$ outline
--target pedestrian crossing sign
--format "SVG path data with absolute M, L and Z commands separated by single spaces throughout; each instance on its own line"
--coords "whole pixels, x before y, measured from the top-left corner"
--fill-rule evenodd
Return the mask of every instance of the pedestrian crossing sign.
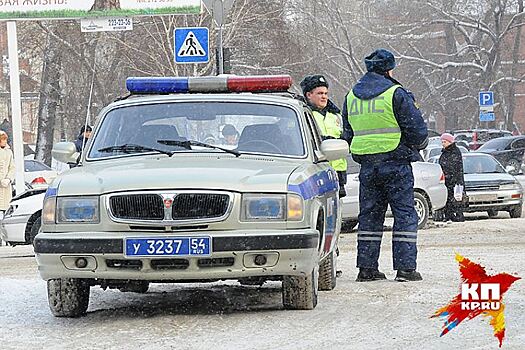
M 205 27 L 188 27 L 184 28 L 176 28 L 174 34 L 175 47 L 174 50 L 176 63 L 205 63 L 209 61 L 209 30 Z

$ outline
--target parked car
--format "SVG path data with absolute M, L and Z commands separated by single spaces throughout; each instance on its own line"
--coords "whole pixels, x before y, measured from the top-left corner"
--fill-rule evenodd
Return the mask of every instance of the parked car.
M 348 155 L 348 144 L 342 140 L 322 140 L 309 106 L 287 91 L 293 82 L 290 76 L 241 77 L 229 76 L 197 77 L 129 78 L 126 85 L 132 96 L 114 102 L 102 109 L 92 135 L 78 166 L 61 174 L 47 190 L 42 213 L 42 228 L 33 243 L 40 276 L 46 281 L 50 310 L 57 317 L 79 317 L 87 312 L 91 286 L 146 292 L 150 282 L 167 283 L 194 281 L 238 280 L 241 284 L 261 284 L 268 280 L 281 280 L 283 307 L 289 309 L 312 309 L 316 307 L 318 290 L 332 290 L 336 284 L 336 251 L 341 222 L 337 175 L 327 162 Z M 203 142 L 210 134 L 218 141 L 221 127 L 229 123 L 240 133 L 235 145 Z M 66 164 L 79 158 L 74 143 L 67 142 L 54 145 L 53 156 Z
M 431 158 L 437 156 L 441 154 L 443 148 L 440 143 L 439 147 L 435 145 L 428 146 L 424 149 L 419 152 L 422 156 L 422 157 L 425 162 L 429 160 Z M 457 145 L 458 149 L 463 153 L 469 152 L 469 150 L 463 146 Z
M 444 207 L 447 199 L 447 191 L 444 182 L 444 177 L 441 168 L 438 164 L 434 164 L 423 162 L 416 162 L 412 164 L 414 179 L 414 192 L 415 206 L 418 217 L 418 228 L 424 227 L 433 210 L 438 210 Z M 359 166 L 349 155 L 348 160 L 348 180 L 345 188 L 348 196 L 342 198 L 342 207 L 343 223 L 346 230 L 354 228 L 357 224 L 359 209 Z
M 24 180 L 32 186 L 32 188 L 47 188 L 50 183 L 55 179 L 58 174 L 57 171 L 53 170 L 52 168 L 41 162 L 36 160 L 29 160 L 25 159 L 24 162 Z
M 493 139 L 508 136 L 512 136 L 512 132 L 506 130 L 490 129 L 475 129 L 471 130 L 458 130 L 453 132 L 456 138 L 456 142 L 467 142 L 470 150 L 476 150 L 480 147 L 486 142 Z
M 3 218 L 0 222 L 0 233 L 2 240 L 13 246 L 17 245 L 32 244 L 34 239 L 40 228 L 41 224 L 41 215 L 43 204 L 45 189 L 30 189 L 13 198 L 8 209 L 6 211 Z
M 513 175 L 509 174 L 506 170 L 492 155 L 475 152 L 471 152 L 462 154 L 463 158 L 465 186 L 465 192 L 468 198 L 468 203 L 464 211 L 467 212 L 487 212 L 490 218 L 497 216 L 499 211 L 507 211 L 512 218 L 518 218 L 522 216 L 523 196 L 523 189 L 520 183 Z M 439 156 L 430 159 L 431 163 L 439 163 Z
M 495 157 L 504 167 L 509 168 L 509 172 L 514 175 L 519 174 L 522 166 L 525 153 L 525 136 L 522 135 L 518 136 L 503 137 L 491 140 L 487 142 L 478 149 L 479 152 L 489 154 Z

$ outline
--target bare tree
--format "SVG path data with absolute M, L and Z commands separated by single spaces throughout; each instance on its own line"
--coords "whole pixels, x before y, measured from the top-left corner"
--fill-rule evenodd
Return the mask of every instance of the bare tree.
M 95 0 L 93 5 L 90 10 L 91 11 L 104 10 L 116 9 L 120 9 L 120 0 Z

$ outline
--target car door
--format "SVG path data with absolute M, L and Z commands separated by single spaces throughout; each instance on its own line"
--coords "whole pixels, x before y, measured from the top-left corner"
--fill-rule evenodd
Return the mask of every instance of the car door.
M 321 259 L 332 250 L 335 248 L 340 230 L 341 222 L 341 209 L 337 191 L 318 196 L 312 204 L 315 213 L 321 207 L 324 214 L 324 225 L 320 245 Z M 320 152 L 320 147 L 322 140 L 320 131 L 310 110 L 305 109 L 304 114 L 307 126 L 306 130 L 311 143 L 314 154 Z M 315 154 L 315 160 L 308 172 L 313 172 L 317 178 L 316 183 L 320 187 L 324 186 L 323 181 L 326 181 L 326 177 L 333 178 L 337 181 L 336 171 L 332 169 L 328 161 L 319 161 Z

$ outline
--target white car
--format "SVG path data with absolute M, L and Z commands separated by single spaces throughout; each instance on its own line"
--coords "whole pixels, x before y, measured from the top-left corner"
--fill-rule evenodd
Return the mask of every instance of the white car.
M 421 156 L 422 156 L 424 161 L 428 161 L 432 158 L 441 155 L 442 151 L 443 148 L 441 144 L 437 145 L 433 144 L 428 146 L 424 149 L 420 151 Z M 463 146 L 459 145 L 457 146 L 461 153 L 468 153 L 469 151 L 468 149 Z
M 29 160 L 25 159 L 24 162 L 24 180 L 31 185 L 32 188 L 47 188 L 48 186 L 54 179 L 58 174 L 57 172 L 45 164 L 39 161 L 35 160 Z
M 439 165 L 425 162 L 416 162 L 412 164 L 414 179 L 414 192 L 415 206 L 418 217 L 418 228 L 423 228 L 432 212 L 440 209 L 445 206 L 447 197 L 447 190 L 445 186 L 444 176 Z M 349 156 L 348 158 L 348 180 L 345 186 L 347 196 L 341 199 L 342 203 L 342 212 L 345 229 L 351 229 L 357 226 L 359 210 L 359 165 L 354 162 Z
M 41 215 L 45 191 L 44 189 L 31 189 L 12 199 L 10 206 L 6 211 L 3 218 L 0 222 L 0 233 L 1 239 L 11 245 L 33 244 L 32 243 L 41 226 Z

